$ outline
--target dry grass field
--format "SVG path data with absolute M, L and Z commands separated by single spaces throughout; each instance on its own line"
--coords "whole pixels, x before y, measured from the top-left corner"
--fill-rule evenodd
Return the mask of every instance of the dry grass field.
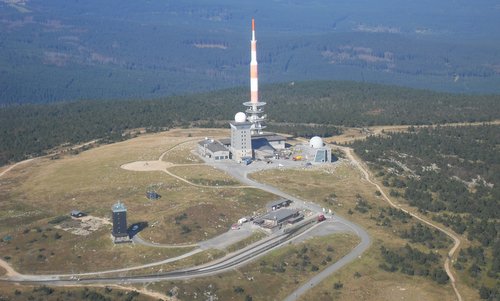
M 172 147 L 161 159 L 166 162 L 170 162 L 176 164 L 189 164 L 204 163 L 197 155 L 193 153 L 197 146 L 197 142 L 203 138 L 199 137 L 200 138 L 185 138 L 185 141 Z
M 206 239 L 226 231 L 240 217 L 262 209 L 265 204 L 277 197 L 255 189 L 227 187 L 240 184 L 224 173 L 207 166 L 190 151 L 196 147 L 196 142 L 206 137 L 224 137 L 230 135 L 228 131 L 217 129 L 179 129 L 157 134 L 145 135 L 127 141 L 95 148 L 76 155 L 67 155 L 58 160 L 38 159 L 15 168 L 0 178 L 0 255 L 22 273 L 82 272 L 125 267 L 172 257 L 190 250 L 153 248 L 131 244 L 114 245 L 110 238 L 110 224 L 105 224 L 85 237 L 58 228 L 54 220 L 69 213 L 72 209 L 79 209 L 99 218 L 110 219 L 110 207 L 119 199 L 128 207 L 128 223 L 146 221 L 150 226 L 141 232 L 141 237 L 156 243 L 191 243 Z M 384 226 L 377 217 L 388 204 L 375 194 L 375 188 L 364 180 L 358 170 L 345 160 L 331 165 L 291 170 L 270 170 L 251 175 L 254 179 L 270 184 L 298 197 L 316 202 L 350 219 L 364 227 L 372 237 L 372 247 L 357 260 L 342 269 L 305 295 L 301 300 L 455 300 L 451 285 L 440 285 L 426 278 L 382 271 L 378 266 L 382 261 L 379 247 L 398 248 L 408 243 L 398 235 L 398 231 L 416 223 L 412 219 L 406 225 L 393 220 L 391 226 Z M 332 236 L 317 238 L 276 250 L 246 266 L 214 277 L 152 284 L 148 287 L 162 293 L 171 291 L 183 300 L 200 300 L 216 295 L 222 300 L 244 300 L 248 294 L 255 300 L 279 300 L 326 266 L 326 257 L 334 261 L 350 251 L 358 242 L 355 236 L 347 234 L 337 234 Z M 120 168 L 123 164 L 139 161 L 159 160 L 161 155 L 164 162 L 193 165 L 168 167 L 170 172 L 197 184 L 218 186 L 213 188 L 192 186 L 161 171 L 131 171 Z M 147 271 L 169 270 L 204 263 L 224 255 L 225 251 L 207 250 L 185 260 L 148 269 Z M 0 285 L 0 297 L 5 296 L 13 300 L 22 300 L 33 288 L 22 286 L 20 295 L 15 295 L 14 289 Z M 145 192 L 152 187 L 162 196 L 159 200 L 151 201 L 146 199 Z M 355 209 L 359 198 L 366 200 L 370 207 L 365 214 Z M 44 300 L 54 300 L 66 293 L 65 288 L 55 288 L 56 293 L 47 295 Z M 344 142 L 365 135 L 362 131 L 345 132 Z M 413 246 L 423 251 L 430 250 L 424 245 L 418 243 Z M 476 295 L 465 293 L 464 298 L 473 300 Z M 81 294 L 83 289 L 77 288 L 72 294 Z M 444 255 L 446 249 L 438 249 L 439 254 Z M 335 283 L 342 283 L 342 288 L 335 288 Z M 119 300 L 120 296 L 114 294 L 112 300 Z M 0 267 L 0 275 L 5 273 Z
M 249 264 L 234 271 L 210 277 L 197 278 L 187 281 L 172 281 L 154 284 L 150 288 L 161 292 L 172 291 L 182 300 L 206 300 L 210 295 L 216 300 L 245 300 L 246 296 L 250 296 L 254 300 L 281 300 L 302 283 L 325 268 L 328 264 L 337 260 L 354 248 L 360 241 L 353 235 L 344 233 L 310 239 L 304 242 L 290 245 L 273 251 Z
M 201 185 L 214 186 L 227 186 L 242 185 L 240 182 L 236 181 L 233 177 L 226 173 L 214 167 L 206 165 L 201 165 L 199 166 L 176 166 L 169 168 L 169 171 L 195 184 Z
M 7 242 L 0 241 L 0 254 L 5 254 L 16 269 L 24 273 L 87 271 L 126 266 L 154 261 L 161 258 L 167 258 L 186 251 L 186 249 L 157 249 L 128 244 L 115 246 L 110 239 L 110 225 L 106 225 L 86 236 L 79 236 L 54 227 L 58 224 L 50 224 L 55 218 L 68 215 L 71 210 L 77 209 L 99 218 L 110 219 L 111 206 L 119 200 L 123 201 L 128 209 L 128 224 L 145 221 L 150 226 L 140 233 L 143 238 L 159 243 L 191 243 L 206 239 L 226 231 L 240 217 L 261 209 L 273 196 L 255 189 L 234 189 L 194 187 L 160 171 L 141 172 L 124 170 L 120 166 L 127 163 L 138 161 L 158 160 L 162 154 L 170 150 L 179 150 L 186 140 L 197 141 L 216 132 L 209 130 L 174 130 L 163 133 L 142 136 L 119 143 L 94 148 L 76 155 L 67 155 L 58 160 L 38 159 L 15 168 L 0 178 L 0 239 L 8 235 L 12 239 Z M 233 184 L 226 175 L 198 164 L 187 168 L 176 167 L 181 174 L 202 180 L 214 175 L 220 181 Z M 162 198 L 151 202 L 144 196 L 149 187 L 154 187 Z M 191 151 L 175 153 L 177 162 L 193 161 Z
M 186 189 L 180 189 L 169 194 L 164 194 L 160 191 L 163 197 L 156 203 L 168 202 L 164 208 L 157 208 L 149 220 L 151 227 L 146 228 L 142 233 L 142 237 L 155 242 L 174 243 L 192 243 L 209 238 L 227 231 L 240 217 L 261 209 L 273 196 L 255 189 L 196 188 L 189 185 Z
M 440 286 L 430 281 L 420 277 L 413 276 L 413 277 L 399 273 L 392 273 L 381 270 L 378 266 L 380 258 L 375 255 L 382 242 L 378 242 L 364 254 L 361 258 L 347 266 L 337 273 L 323 282 L 314 289 L 309 291 L 298 300 L 316 300 L 320 301 L 339 300 L 351 301 L 366 300 L 406 300 L 413 301 L 428 300 L 451 301 L 456 300 L 455 296 L 450 288 Z M 335 283 L 342 283 L 342 288 L 336 288 Z
M 122 268 L 148 263 L 154 260 L 165 259 L 177 256 L 189 250 L 183 249 L 164 249 L 150 248 L 139 245 L 128 244 L 114 245 L 110 237 L 110 227 L 99 230 L 88 236 L 80 236 L 55 229 L 42 221 L 26 229 L 21 232 L 15 233 L 12 241 L 1 245 L 2 257 L 18 271 L 29 274 L 45 274 L 67 272 L 90 272 L 121 267 Z
M 392 221 L 392 227 L 383 226 L 376 218 L 382 208 L 388 208 L 387 203 L 375 195 L 375 188 L 364 180 L 358 170 L 345 160 L 330 166 L 291 170 L 274 170 L 261 172 L 251 176 L 260 181 L 279 187 L 283 190 L 300 197 L 317 202 L 326 208 L 332 209 L 335 213 L 340 214 L 361 225 L 368 231 L 374 241 L 368 251 L 363 254 L 361 259 L 352 263 L 331 277 L 317 288 L 309 291 L 301 300 L 435 300 L 454 300 L 455 296 L 450 285 L 440 285 L 428 279 L 416 276 L 411 277 L 400 273 L 388 273 L 377 267 L 383 261 L 380 254 L 380 245 L 389 248 L 396 248 L 404 246 L 408 241 L 403 239 L 397 234 L 399 230 L 409 227 L 416 221 L 412 220 L 407 224 L 403 224 Z M 354 209 L 359 197 L 367 201 L 371 208 L 365 213 L 361 213 Z M 333 284 L 340 280 L 344 287 L 336 290 Z M 421 244 L 413 245 L 423 251 L 428 251 L 427 247 Z M 439 249 L 444 262 L 446 249 Z M 354 277 L 355 272 L 360 273 L 361 277 Z

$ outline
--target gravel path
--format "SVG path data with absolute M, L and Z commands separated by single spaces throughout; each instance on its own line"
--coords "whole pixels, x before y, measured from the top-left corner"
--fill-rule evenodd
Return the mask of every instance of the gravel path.
M 360 162 L 360 160 L 357 160 L 351 148 L 339 146 L 335 146 L 344 152 L 348 158 L 363 174 L 366 180 L 377 188 L 377 190 L 381 192 L 381 196 L 388 202 L 390 206 L 399 209 L 426 224 L 442 232 L 448 236 L 454 241 L 454 245 L 450 250 L 444 264 L 444 268 L 447 274 L 450 279 L 451 284 L 456 296 L 458 301 L 462 301 L 463 300 L 461 295 L 457 288 L 455 278 L 450 267 L 451 261 L 450 259 L 454 256 L 460 246 L 461 242 L 460 238 L 452 232 L 421 217 L 420 216 L 405 209 L 402 206 L 395 203 L 387 196 L 381 188 L 380 185 L 371 180 L 370 174 L 367 169 Z

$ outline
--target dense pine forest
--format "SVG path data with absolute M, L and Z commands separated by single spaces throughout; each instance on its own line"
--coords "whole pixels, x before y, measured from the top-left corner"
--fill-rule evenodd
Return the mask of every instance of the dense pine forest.
M 248 2 L 224 0 L 190 1 L 52 0 L 0 0 L 0 105 L 96 99 L 153 98 L 239 86 L 248 83 L 250 24 L 252 16 L 256 19 L 260 78 L 265 83 L 308 80 L 337 79 L 373 82 L 452 92 L 475 93 L 500 93 L 500 47 L 497 30 L 500 26 L 497 3 L 491 0 L 461 1 L 459 10 L 456 1 L 444 0 L 431 4 L 419 2 L 377 1 L 276 1 L 256 0 Z
M 21 160 L 29 156 L 44 154 L 47 150 L 65 143 L 75 144 L 101 138 L 103 142 L 125 139 L 122 135 L 127 130 L 137 128 L 146 128 L 150 131 L 179 127 L 197 126 L 202 127 L 227 127 L 227 122 L 232 119 L 235 113 L 244 109 L 242 104 L 248 97 L 248 88 L 235 88 L 220 91 L 182 96 L 174 96 L 151 100 L 135 100 L 81 101 L 65 103 L 19 105 L 0 108 L 0 164 Z M 431 124 L 457 122 L 489 121 L 500 118 L 500 95 L 482 96 L 459 95 L 380 85 L 330 81 L 307 82 L 269 85 L 262 88 L 261 99 L 269 104 L 266 107 L 271 130 L 303 136 L 318 134 L 325 136 L 339 133 L 337 126 L 359 126 L 398 124 Z
M 352 144 L 357 154 L 370 163 L 385 186 L 389 188 L 391 196 L 404 198 L 410 205 L 418 207 L 424 214 L 430 214 L 433 219 L 449 227 L 459 234 L 464 234 L 470 242 L 470 246 L 462 249 L 454 266 L 457 270 L 478 288 L 482 299 L 498 300 L 499 295 L 500 259 L 500 185 L 500 126 L 496 125 L 422 128 L 410 127 L 407 133 L 388 133 L 383 137 L 370 137 L 364 141 L 357 141 Z

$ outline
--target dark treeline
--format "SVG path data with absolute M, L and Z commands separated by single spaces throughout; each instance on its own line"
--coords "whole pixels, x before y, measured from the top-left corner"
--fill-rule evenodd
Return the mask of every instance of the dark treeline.
M 353 144 L 356 151 L 365 160 L 390 168 L 391 172 L 384 174 L 384 185 L 404 189 L 403 196 L 413 205 L 422 209 L 436 212 L 445 210 L 462 213 L 469 213 L 475 217 L 486 218 L 497 218 L 500 214 L 500 182 L 500 151 L 497 147 L 500 143 L 499 127 L 494 125 L 483 125 L 481 126 L 423 128 L 418 130 L 412 129 L 407 133 L 392 133 L 386 138 L 372 136 L 364 141 L 358 141 Z M 405 172 L 405 167 L 409 168 L 412 172 Z M 468 182 L 475 189 L 469 189 Z
M 445 271 L 439 266 L 441 255 L 432 252 L 426 253 L 420 251 L 416 248 L 412 248 L 408 243 L 405 247 L 398 250 L 392 250 L 388 249 L 383 246 L 379 249 L 384 260 L 385 261 L 378 266 L 386 271 L 393 272 L 399 271 L 410 276 L 416 275 L 430 278 L 440 284 L 446 284 L 449 280 L 449 278 Z
M 451 244 L 451 240 L 443 233 L 424 224 L 417 222 L 409 226 L 408 223 L 412 217 L 411 215 L 401 210 L 390 207 L 380 208 L 378 215 L 370 215 L 370 218 L 376 221 L 378 226 L 393 228 L 398 230 L 394 230 L 399 236 L 413 244 L 417 243 L 425 246 L 429 249 L 441 249 L 449 247 Z M 355 209 L 362 213 L 359 201 L 358 201 Z M 363 207 L 367 208 L 366 205 Z
M 289 84 L 278 84 L 267 88 L 263 94 L 263 100 L 269 103 L 267 109 L 272 120 L 278 122 L 330 124 L 355 127 L 375 125 L 406 124 L 410 125 L 431 124 L 468 121 L 482 121 L 500 118 L 500 113 L 491 110 L 500 108 L 500 95 L 480 96 L 449 94 L 391 86 L 338 81 L 318 81 Z
M 406 133 L 386 133 L 385 137 L 370 137 L 364 141 L 358 141 L 352 144 L 357 154 L 372 164 L 383 184 L 391 189 L 391 195 L 403 197 L 413 206 L 417 207 L 424 212 L 434 212 L 431 218 L 451 228 L 459 234 L 464 234 L 473 243 L 473 247 L 461 251 L 458 260 L 454 266 L 468 275 L 473 283 L 480 291 L 480 296 L 485 299 L 498 298 L 498 292 L 490 286 L 498 280 L 500 275 L 500 187 L 500 126 L 494 125 L 476 126 L 423 128 L 418 129 L 412 128 Z M 413 239 L 413 233 L 407 232 L 402 235 Z M 414 234 L 426 234 L 418 229 L 413 229 Z
M 14 288 L 12 288 L 12 292 L 6 291 L 2 296 L 2 300 L 44 300 L 49 301 L 62 300 L 66 300 L 70 301 L 75 300 L 102 301 L 125 300 L 131 301 L 150 300 L 152 299 L 134 290 L 129 292 L 110 287 L 91 289 L 86 287 L 80 288 L 60 288 L 43 285 L 30 288 L 25 286 Z
M 315 125 L 317 124 L 300 124 L 278 123 L 269 123 L 267 130 L 274 132 L 281 133 L 286 133 L 291 135 L 294 137 L 301 137 L 310 138 L 314 136 L 329 137 L 341 134 L 342 130 L 338 127 L 333 125 L 323 124 Z
M 446 235 L 436 229 L 432 229 L 420 223 L 416 223 L 418 224 L 411 226 L 411 228 L 407 230 L 405 229 L 400 231 L 400 237 L 404 239 L 408 239 L 411 243 L 420 243 L 425 245 L 430 249 L 440 248 L 444 248 L 448 246 L 450 242 Z
M 232 119 L 236 112 L 243 110 L 241 103 L 248 98 L 248 88 L 235 88 L 220 91 L 182 96 L 175 96 L 152 100 L 131 100 L 83 101 L 42 105 L 32 104 L 0 108 L 0 164 L 21 160 L 31 155 L 38 155 L 49 149 L 65 143 L 76 143 L 99 139 L 114 141 L 122 139 L 122 133 L 128 129 L 144 127 L 154 130 L 182 126 L 227 126 L 226 122 Z M 440 93 L 389 86 L 349 82 L 317 81 L 291 84 L 278 84 L 263 87 L 262 100 L 267 102 L 266 110 L 273 130 L 293 134 L 306 136 L 316 134 L 327 136 L 338 132 L 337 125 L 348 126 L 362 126 L 388 124 L 427 124 L 472 121 L 488 121 L 500 118 L 500 96 L 477 96 Z

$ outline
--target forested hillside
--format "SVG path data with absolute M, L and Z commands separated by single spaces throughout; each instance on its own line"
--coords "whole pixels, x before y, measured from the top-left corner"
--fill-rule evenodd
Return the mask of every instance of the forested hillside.
M 410 205 L 415 206 L 424 212 L 432 212 L 431 218 L 452 228 L 455 232 L 465 235 L 471 243 L 468 247 L 462 249 L 454 266 L 459 273 L 478 288 L 482 299 L 497 300 L 500 295 L 498 280 L 500 276 L 500 149 L 500 125 L 484 125 L 483 126 L 461 127 L 412 128 L 406 133 L 386 133 L 385 137 L 370 137 L 364 141 L 356 141 L 352 145 L 359 156 L 370 163 L 385 186 L 389 188 L 391 196 L 404 198 Z
M 414 2 L 376 1 L 278 1 L 256 0 L 248 2 L 224 0 L 200 1 L 155 0 L 151 1 L 109 0 L 105 1 L 93 0 L 26 0 L 20 1 L 0 0 L 0 105 L 10 104 L 98 99 L 152 98 L 240 86 L 248 83 L 250 51 L 250 21 L 253 16 L 257 23 L 259 74 L 262 83 L 327 79 L 365 81 L 444 91 L 471 93 L 500 93 L 500 47 L 497 30 L 500 26 L 497 4 L 492 0 L 462 1 L 442 0 L 437 3 Z
M 188 126 L 227 127 L 227 121 L 232 120 L 235 113 L 244 109 L 241 103 L 248 99 L 248 88 L 237 88 L 207 93 L 177 96 L 151 100 L 133 100 L 83 101 L 42 105 L 35 104 L 6 107 L 0 109 L 0 163 L 4 164 L 9 161 L 18 161 L 30 155 L 38 155 L 49 149 L 64 143 L 78 143 L 100 138 L 111 141 L 122 139 L 122 133 L 129 129 L 144 127 L 152 131 L 179 126 Z M 381 85 L 346 82 L 319 81 L 271 85 L 262 87 L 261 99 L 267 102 L 266 111 L 271 124 L 269 129 L 304 136 L 313 134 L 328 135 L 338 133 L 336 126 L 360 126 L 394 124 L 426 124 L 471 121 L 488 121 L 500 118 L 500 96 L 470 96 L 440 93 Z

